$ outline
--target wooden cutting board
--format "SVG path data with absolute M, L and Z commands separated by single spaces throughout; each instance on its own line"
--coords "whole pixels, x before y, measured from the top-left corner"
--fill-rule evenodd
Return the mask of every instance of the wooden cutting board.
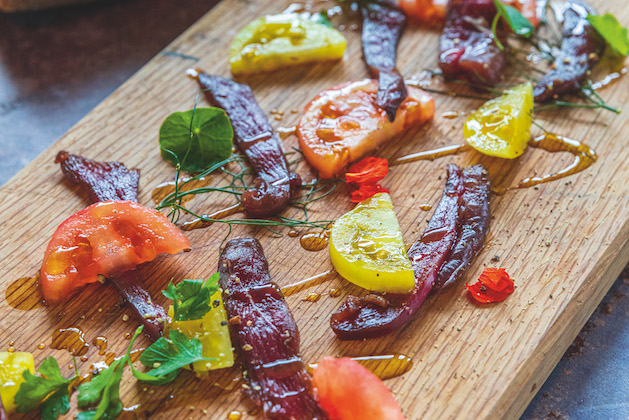
M 359 342 L 340 342 L 328 326 L 329 314 L 339 307 L 346 294 L 362 292 L 337 276 L 287 297 L 301 332 L 303 358 L 311 363 L 326 355 L 358 356 L 399 353 L 412 357 L 414 364 L 408 373 L 387 381 L 408 418 L 518 418 L 629 259 L 629 143 L 626 137 L 628 116 L 602 111 L 572 110 L 539 114 L 537 118 L 549 130 L 584 141 L 598 152 L 599 162 L 576 176 L 491 198 L 492 222 L 488 242 L 463 280 L 450 289 L 432 295 L 408 326 L 387 337 Z M 51 348 L 53 334 L 60 329 L 78 328 L 89 347 L 77 364 L 81 374 L 89 373 L 91 364 L 121 355 L 129 342 L 124 337 L 137 327 L 111 285 L 92 284 L 66 304 L 57 307 L 37 306 L 38 288 L 16 280 L 36 275 L 47 243 L 59 223 L 89 203 L 84 193 L 64 179 L 53 159 L 57 151 L 62 149 L 99 160 L 118 160 L 142 170 L 140 203 L 152 206 L 151 193 L 158 184 L 173 179 L 174 169 L 160 158 L 157 141 L 160 124 L 169 113 L 191 109 L 199 87 L 184 74 L 189 67 L 199 67 L 216 74 L 229 75 L 228 46 L 235 33 L 254 17 L 285 10 L 289 1 L 261 0 L 225 0 L 168 47 L 47 150 L 0 189 L 0 226 L 3 233 L 0 243 L 0 346 L 34 353 L 37 366 L 50 354 L 58 359 L 66 376 L 72 374 L 70 352 Z M 454 162 L 460 165 L 485 164 L 496 186 L 510 186 L 528 175 L 548 173 L 565 167 L 573 160 L 569 154 L 553 154 L 533 148 L 514 162 L 489 158 L 474 152 L 393 167 L 383 184 L 389 188 L 406 242 L 410 244 L 420 236 L 432 212 L 419 209 L 422 204 L 436 205 L 442 192 L 446 163 Z M 126 372 L 121 392 L 129 416 L 160 418 L 224 418 L 234 409 L 246 413 L 247 408 L 231 381 L 239 376 L 237 368 L 212 373 L 205 381 L 183 371 L 175 382 L 162 388 L 139 384 Z M 342 62 L 297 67 L 246 79 L 276 128 L 294 126 L 304 105 L 320 91 L 346 81 L 368 77 L 360 52 L 360 35 L 349 21 L 346 26 L 348 49 Z M 176 256 L 164 256 L 140 269 L 151 294 L 161 305 L 167 302 L 160 292 L 171 278 L 204 278 L 216 270 L 219 246 L 228 231 L 225 225 L 189 232 L 194 251 Z M 259 228 L 240 226 L 233 229 L 232 236 L 255 236 L 262 241 L 274 281 L 283 286 L 329 271 L 331 267 L 327 251 L 311 252 L 300 247 L 299 238 L 287 236 L 289 228 L 279 228 L 282 237 Z M 412 131 L 381 150 L 379 155 L 389 159 L 409 153 L 463 142 L 461 128 L 466 114 L 483 102 L 435 94 L 437 113 L 433 123 Z M 439 31 L 410 25 L 401 43 L 398 63 L 404 75 L 410 77 L 436 65 Z M 486 266 L 504 266 L 516 280 L 517 290 L 503 303 L 485 306 L 474 304 L 467 296 L 464 281 L 472 282 Z M 335 194 L 315 204 L 309 212 L 312 219 L 336 219 L 352 207 L 343 186 Z M 218 195 L 194 198 L 191 208 L 206 213 L 232 205 L 234 198 Z M 625 78 L 600 91 L 610 104 L 624 106 L 629 80 Z M 592 1 L 602 12 L 613 11 L 623 24 L 629 24 L 629 11 L 622 0 Z M 297 168 L 307 181 L 313 176 L 306 164 Z M 314 291 L 322 296 L 316 303 L 301 300 Z M 91 343 L 97 337 L 107 338 L 106 350 Z M 464 116 L 450 120 L 442 114 L 456 110 Z M 296 145 L 296 137 L 285 139 L 286 150 Z M 144 337 L 135 344 L 138 349 L 150 344 Z M 72 398 L 70 415 L 76 413 L 76 393 Z M 334 298 L 327 293 L 335 287 L 342 295 Z M 300 218 L 300 210 L 290 209 L 287 214 Z M 322 2 L 316 7 L 333 7 L 335 3 Z M 83 348 L 77 339 L 74 350 Z

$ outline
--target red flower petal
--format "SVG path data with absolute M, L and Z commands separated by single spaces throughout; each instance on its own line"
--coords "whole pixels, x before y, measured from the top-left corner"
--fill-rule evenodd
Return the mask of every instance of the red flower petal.
M 351 201 L 357 203 L 358 203 L 372 197 L 376 194 L 381 193 L 389 193 L 388 189 L 383 188 L 380 184 L 362 184 L 359 189 L 355 190 L 356 191 L 351 192 Z
M 472 285 L 466 284 L 466 286 L 470 292 L 472 297 L 479 302 L 484 303 L 491 303 L 500 302 L 506 299 L 507 296 L 514 291 L 514 284 L 505 269 L 501 268 L 485 268 L 483 272 L 476 283 Z
M 383 179 L 387 175 L 389 170 L 388 165 L 388 161 L 385 159 L 374 157 L 367 157 L 351 166 L 346 174 L 346 182 L 355 184 L 372 183 L 374 184 Z

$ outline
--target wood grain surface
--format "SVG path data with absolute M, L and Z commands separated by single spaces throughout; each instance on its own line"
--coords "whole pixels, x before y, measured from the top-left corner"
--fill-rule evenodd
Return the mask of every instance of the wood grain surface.
M 329 314 L 339 306 L 347 293 L 362 293 L 339 277 L 287 297 L 301 332 L 303 358 L 310 363 L 326 355 L 357 356 L 400 352 L 412 357 L 415 365 L 407 374 L 387 381 L 408 418 L 518 418 L 629 259 L 629 185 L 627 115 L 601 111 L 575 110 L 541 114 L 537 119 L 549 130 L 584 141 L 598 152 L 599 162 L 580 174 L 554 182 L 493 197 L 491 231 L 486 245 L 463 280 L 472 282 L 486 266 L 505 266 L 517 282 L 516 291 L 502 304 L 479 306 L 468 299 L 462 282 L 429 298 L 412 322 L 394 335 L 360 342 L 340 342 L 328 327 Z M 190 65 L 223 75 L 228 75 L 228 44 L 238 30 L 256 16 L 283 11 L 290 2 L 267 0 L 248 1 L 228 0 L 221 3 L 166 49 L 183 55 L 160 54 L 82 120 L 62 138 L 1 188 L 0 292 L 4 295 L 17 278 L 33 276 L 38 271 L 46 244 L 59 223 L 88 204 L 87 196 L 65 179 L 53 161 L 57 151 L 63 149 L 99 160 L 119 160 L 142 171 L 140 202 L 152 206 L 151 192 L 159 183 L 173 179 L 174 169 L 160 158 L 157 141 L 159 125 L 169 113 L 191 109 L 199 87 L 184 74 Z M 130 313 L 110 284 L 88 286 L 65 305 L 22 310 L 13 308 L 0 298 L 0 345 L 13 341 L 16 351 L 33 351 L 37 365 L 50 354 L 59 360 L 64 374 L 71 375 L 71 356 L 67 351 L 50 349 L 53 333 L 60 328 L 76 327 L 82 330 L 89 349 L 78 365 L 81 374 L 88 373 L 92 364 L 122 354 L 128 343 L 124 336 L 138 325 L 122 316 Z M 559 170 L 571 162 L 572 156 L 531 149 L 514 162 L 489 158 L 474 152 L 432 161 L 417 162 L 393 167 L 383 184 L 390 190 L 406 243 L 411 244 L 421 235 L 431 214 L 418 208 L 423 204 L 436 204 L 442 192 L 446 163 L 486 165 L 495 186 L 511 186 L 524 177 Z M 183 371 L 175 382 L 161 388 L 138 383 L 126 372 L 121 392 L 129 417 L 174 418 L 225 418 L 231 410 L 248 411 L 237 389 L 223 390 L 240 372 L 236 368 L 215 372 L 203 380 Z M 347 24 L 348 49 L 342 62 L 296 67 L 246 79 L 276 127 L 294 126 L 304 105 L 320 91 L 345 81 L 368 77 L 360 55 L 360 36 Z M 176 256 L 163 256 L 140 269 L 157 303 L 167 303 L 160 292 L 171 278 L 204 278 L 216 270 L 219 246 L 228 231 L 225 225 L 189 232 L 194 251 Z M 256 227 L 235 227 L 231 236 L 255 236 L 262 241 L 274 280 L 282 286 L 328 271 L 331 267 L 327 251 L 310 252 L 300 248 L 299 239 L 287 235 L 289 228 L 281 228 L 282 237 Z M 391 159 L 404 154 L 462 142 L 461 129 L 465 116 L 452 120 L 441 115 L 446 112 L 468 113 L 483 102 L 436 94 L 437 114 L 432 124 L 410 132 L 381 150 L 378 155 Z M 425 68 L 436 68 L 439 31 L 410 25 L 401 42 L 398 63 L 403 74 L 410 78 Z M 352 207 L 343 187 L 330 197 L 315 204 L 309 213 L 312 219 L 336 219 Z M 195 198 L 189 206 L 205 214 L 233 204 L 233 197 L 217 195 Z M 624 106 L 629 79 L 624 78 L 600 92 L 610 103 Z M 629 11 L 621 0 L 592 1 L 602 12 L 613 11 L 623 24 L 629 24 Z M 90 342 L 97 336 L 107 337 L 108 345 L 104 355 Z M 315 174 L 303 163 L 297 169 L 307 181 Z M 301 301 L 310 291 L 323 294 L 318 302 Z M 19 296 L 38 296 L 38 289 L 24 288 Z M 76 393 L 72 398 L 68 418 L 76 412 Z M 285 149 L 296 145 L 295 137 L 285 139 Z M 342 291 L 338 298 L 326 294 L 334 287 Z M 145 347 L 150 343 L 143 337 L 135 347 Z M 300 210 L 291 208 L 286 214 L 300 216 Z M 285 112 L 278 120 L 272 109 Z M 200 57 L 200 61 L 188 60 L 186 56 Z

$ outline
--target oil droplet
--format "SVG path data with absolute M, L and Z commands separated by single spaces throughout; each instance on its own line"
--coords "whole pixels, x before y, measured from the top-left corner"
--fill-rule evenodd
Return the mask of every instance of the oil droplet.
M 387 355 L 379 355 L 355 357 L 351 359 L 356 361 L 374 374 L 379 378 L 383 380 L 400 376 L 409 371 L 413 365 L 413 361 L 411 357 L 401 354 L 391 354 Z M 318 364 L 310 363 L 307 368 L 307 371 L 311 374 Z
M 432 161 L 438 158 L 453 155 L 457 155 L 472 148 L 466 144 L 459 144 L 457 145 L 451 145 L 431 150 L 422 151 L 397 158 L 391 163 L 391 166 L 422 160 L 428 160 Z
M 234 410 L 230 412 L 227 417 L 228 420 L 240 420 L 242 417 L 242 413 L 238 411 Z
M 15 309 L 27 311 L 43 306 L 44 303 L 41 291 L 38 285 L 39 281 L 39 274 L 32 277 L 25 277 L 18 279 L 9 285 L 6 290 L 5 295 L 8 305 Z
M 175 181 L 169 181 L 158 185 L 152 192 L 152 199 L 156 205 L 160 203 L 171 194 L 175 193 L 176 187 Z M 211 177 L 202 177 L 198 179 L 182 178 L 179 181 L 179 192 L 185 192 L 196 188 L 200 188 L 209 185 L 211 181 Z M 182 196 L 182 204 L 187 202 L 194 198 L 194 194 Z
M 110 352 L 106 354 L 105 358 L 105 362 L 107 365 L 111 365 L 116 358 L 116 353 L 112 352 Z
M 217 211 L 208 215 L 204 213 L 203 217 L 207 219 L 222 219 L 226 217 L 243 211 L 243 206 L 239 203 L 232 206 Z M 190 221 L 189 221 L 182 224 L 181 229 L 185 231 L 190 231 L 195 229 L 204 228 L 215 222 L 211 221 L 208 221 L 196 218 Z
M 74 356 L 81 356 L 88 352 L 89 346 L 85 341 L 83 331 L 76 327 L 69 327 L 67 328 L 63 328 L 58 330 L 53 333 L 52 340 L 50 347 L 54 349 L 66 349 Z
M 332 297 L 336 297 L 340 296 L 341 292 L 339 289 L 334 288 L 329 291 L 329 296 Z
M 97 347 L 100 350 L 98 351 L 99 355 L 105 355 L 105 351 L 107 348 L 108 343 L 106 338 L 101 336 L 97 336 L 92 340 L 92 344 Z
M 80 361 L 84 362 L 88 360 L 89 359 L 85 356 L 82 356 L 80 359 Z
M 423 204 L 419 206 L 420 210 L 425 211 L 430 211 L 432 209 L 432 205 L 428 204 Z
M 133 350 L 130 352 L 130 361 L 133 363 L 137 361 L 145 349 L 143 348 L 139 349 Z
M 12 347 L 10 347 L 6 350 L 10 353 L 12 353 L 16 350 Z
M 277 131 L 279 135 L 281 140 L 284 140 L 289 137 L 296 134 L 297 129 L 295 125 L 291 127 L 281 127 L 277 128 Z
M 295 237 L 299 236 L 299 232 L 295 230 L 290 230 L 288 234 L 289 237 Z
M 321 296 L 319 293 L 311 292 L 305 297 L 301 299 L 302 301 L 309 302 L 317 302 L 319 299 L 320 301 Z
M 456 111 L 448 111 L 441 114 L 441 117 L 448 119 L 454 119 L 459 117 L 459 113 Z
M 540 148 L 551 153 L 562 152 L 569 152 L 574 156 L 574 160 L 572 164 L 561 170 L 556 172 L 540 176 L 535 176 L 526 178 L 521 181 L 514 187 L 504 188 L 499 187 L 492 189 L 492 192 L 502 196 L 506 191 L 515 189 L 528 188 L 543 183 L 554 181 L 580 172 L 591 166 L 597 159 L 597 155 L 594 149 L 583 143 L 577 140 L 570 139 L 566 137 L 549 133 L 545 133 L 529 141 L 529 145 L 534 148 Z
M 130 332 L 126 332 L 124 335 L 124 337 L 126 340 L 130 340 L 132 338 L 132 334 Z
M 300 244 L 305 250 L 315 252 L 320 251 L 328 247 L 329 240 L 330 234 L 328 230 L 323 232 L 309 232 L 302 235 L 300 239 Z
M 305 279 L 289 285 L 282 287 L 281 290 L 284 296 L 289 296 L 293 294 L 301 291 L 307 288 L 318 285 L 331 280 L 336 276 L 336 271 L 332 269 L 328 271 Z
M 16 344 L 15 343 L 14 341 L 10 341 L 9 344 L 10 347 L 12 347 Z
M 40 350 L 43 350 L 45 348 L 45 344 L 44 343 L 40 343 L 38 346 L 39 351 Z

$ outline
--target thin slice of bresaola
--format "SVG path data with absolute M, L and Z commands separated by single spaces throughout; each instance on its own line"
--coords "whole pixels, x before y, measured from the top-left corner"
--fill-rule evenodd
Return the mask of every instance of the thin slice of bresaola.
M 138 201 L 138 191 L 140 171 L 136 169 L 130 169 L 120 162 L 100 162 L 85 158 L 78 155 L 71 154 L 65 151 L 59 151 L 55 159 L 55 163 L 60 163 L 62 171 L 66 177 L 78 184 L 88 193 L 92 203 L 103 201 L 116 200 L 121 200 Z
M 138 202 L 138 192 L 140 171 L 136 169 L 130 169 L 120 162 L 99 162 L 77 155 L 71 154 L 65 151 L 59 151 L 55 159 L 55 163 L 59 163 L 62 171 L 67 178 L 76 183 L 88 194 L 92 203 L 116 200 L 126 200 Z M 162 336 L 166 314 L 163 307 L 154 303 L 145 286 L 136 269 L 132 269 L 110 277 L 123 299 L 128 302 L 137 320 L 145 326 L 144 332 L 155 340 Z
M 362 298 L 350 295 L 338 310 L 332 314 L 330 325 L 339 338 L 352 340 L 379 336 L 396 331 L 408 322 L 419 309 L 440 278 L 440 273 L 443 268 L 443 285 L 450 283 L 463 274 L 480 248 L 482 248 L 489 223 L 489 182 L 486 169 L 479 165 L 464 170 L 452 164 L 447 169 L 448 177 L 442 197 L 422 237 L 416 241 L 409 251 L 408 256 L 412 263 L 416 281 L 415 288 L 411 293 L 403 295 L 389 294 L 375 298 L 372 294 Z M 466 241 L 473 241 L 473 252 L 469 252 L 465 248 Z M 474 228 L 483 228 L 475 237 Z M 446 264 L 450 261 L 454 262 L 452 269 Z
M 311 379 L 300 356 L 299 346 L 300 340 L 299 333 L 291 312 L 278 286 L 271 282 L 267 264 L 261 245 L 258 240 L 251 238 L 232 239 L 225 245 L 219 260 L 220 283 L 223 291 L 223 300 L 229 319 L 229 325 L 235 349 L 239 353 L 246 386 L 243 392 L 262 408 L 264 419 L 293 419 L 298 420 L 325 419 L 326 417 L 314 398 Z

